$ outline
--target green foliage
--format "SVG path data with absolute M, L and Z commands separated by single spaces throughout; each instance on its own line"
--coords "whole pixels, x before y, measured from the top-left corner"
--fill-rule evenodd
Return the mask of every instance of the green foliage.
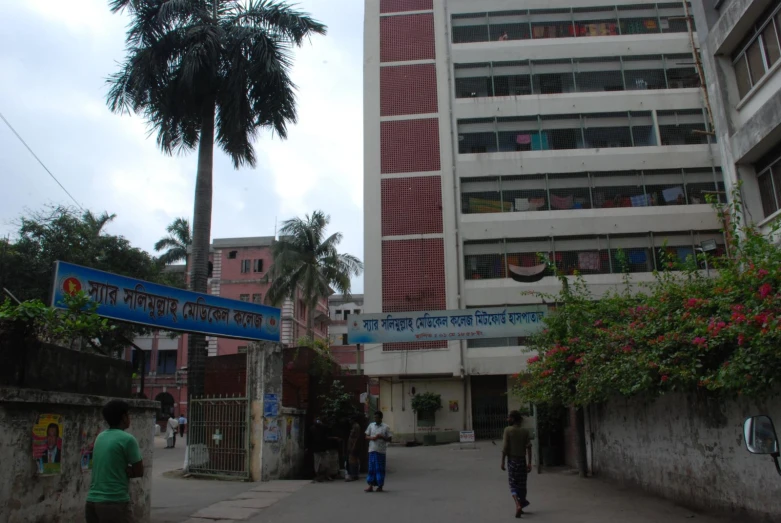
M 698 267 L 705 253 L 680 265 L 673 259 L 664 260 L 664 271 L 655 273 L 655 281 L 634 293 L 628 281 L 621 291 L 611 292 L 597 300 L 590 293 L 583 279 L 561 277 L 563 288 L 559 295 L 547 298 L 558 305 L 545 321 L 546 329 L 533 338 L 528 349 L 538 353 L 528 359 L 528 372 L 519 377 L 514 391 L 523 399 L 539 404 L 578 405 L 604 401 L 612 396 L 659 395 L 674 391 L 696 391 L 701 394 L 762 398 L 775 388 L 781 374 L 781 251 L 776 244 L 777 228 L 766 236 L 752 226 L 742 225 L 738 199 L 730 211 L 718 209 L 727 224 L 729 256 L 709 258 L 712 278 L 708 278 Z
M 44 303 L 48 301 L 52 286 L 55 261 L 59 260 L 166 285 L 181 286 L 182 282 L 163 272 L 163 266 L 150 255 L 141 249 L 132 246 L 125 237 L 108 234 L 104 229 L 116 216 L 108 213 L 97 214 L 87 211 L 82 213 L 66 206 L 53 206 L 37 212 L 31 212 L 19 219 L 17 236 L 13 240 L 0 242 L 0 287 L 5 287 L 18 299 L 26 302 L 37 303 L 45 309 Z M 127 346 L 126 339 L 131 339 L 137 334 L 147 332 L 146 328 L 108 320 L 114 328 L 101 330 L 98 339 L 101 347 L 108 352 L 115 352 Z
M 414 412 L 421 413 L 433 413 L 443 408 L 442 407 L 441 395 L 430 392 L 425 392 L 414 395 L 410 404 Z
M 314 356 L 313 366 L 311 370 L 312 374 L 319 377 L 321 382 L 331 375 L 333 366 L 335 362 L 331 350 L 330 344 L 328 340 L 318 339 L 313 339 L 308 337 L 304 337 L 298 340 L 296 351 L 293 360 L 297 359 L 300 348 L 308 348 L 312 349 Z
M 292 48 L 301 46 L 312 34 L 326 34 L 326 26 L 284 2 L 265 0 L 221 0 L 189 1 L 111 0 L 112 12 L 125 11 L 130 21 L 127 36 L 126 57 L 118 72 L 109 78 L 110 89 L 107 102 L 112 111 L 120 114 L 133 112 L 146 118 L 157 137 L 158 146 L 167 154 L 194 149 L 202 138 L 215 143 L 229 156 L 237 168 L 244 164 L 254 166 L 256 161 L 253 144 L 259 130 L 267 129 L 286 139 L 288 123 L 296 122 L 295 86 L 288 73 L 292 65 Z M 210 136 L 200 136 L 208 121 Z M 215 126 L 215 108 L 218 115 Z
M 304 218 L 294 218 L 284 222 L 280 231 L 280 238 L 272 246 L 273 262 L 270 272 L 272 283 L 267 294 L 267 301 L 273 305 L 280 305 L 286 298 L 295 298 L 300 291 L 308 310 L 307 336 L 313 339 L 313 328 L 314 314 L 318 303 L 332 294 L 332 287 L 338 292 L 349 296 L 351 285 L 350 277 L 362 274 L 364 264 L 357 258 L 349 254 L 340 254 L 337 249 L 342 239 L 342 233 L 335 233 L 326 238 L 325 231 L 330 221 L 330 217 L 321 211 L 316 211 Z
M 323 402 L 321 410 L 321 415 L 323 420 L 326 425 L 332 428 L 339 427 L 343 427 L 349 423 L 352 417 L 360 413 L 349 393 L 345 392 L 344 387 L 341 382 L 334 380 L 327 395 L 321 395 L 320 397 Z
M 159 256 L 159 261 L 164 264 L 169 265 L 187 259 L 187 251 L 192 243 L 192 237 L 190 224 L 188 219 L 180 217 L 175 219 L 166 229 L 168 235 L 155 243 L 154 247 L 155 251 L 159 252 L 164 250 L 165 252 Z
M 47 301 L 52 287 L 54 262 L 59 260 L 149 281 L 159 281 L 161 277 L 161 267 L 152 256 L 141 249 L 133 247 L 126 238 L 105 233 L 104 227 L 116 217 L 105 213 L 98 216 L 89 211 L 82 213 L 66 206 L 54 206 L 38 212 L 32 212 L 20 218 L 17 236 L 4 247 L 0 245 L 0 266 L 6 269 L 1 277 L 3 286 L 7 288 L 20 300 L 34 300 Z
M 106 319 L 96 315 L 97 305 L 86 293 L 81 291 L 73 295 L 65 295 L 63 302 L 64 309 L 57 309 L 47 306 L 39 300 L 32 300 L 17 304 L 7 299 L 0 307 L 0 322 L 16 322 L 23 325 L 28 334 L 35 336 L 38 340 L 75 349 L 77 344 L 82 342 L 96 349 L 95 341 L 113 332 L 117 328 Z

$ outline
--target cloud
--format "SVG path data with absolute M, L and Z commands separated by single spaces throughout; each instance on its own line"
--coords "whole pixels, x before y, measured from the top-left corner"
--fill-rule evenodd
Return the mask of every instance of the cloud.
M 113 115 L 105 106 L 106 78 L 116 70 L 118 61 L 123 60 L 126 17 L 109 13 L 108 0 L 0 0 L 0 10 L 4 15 L 4 29 L 0 36 L 0 70 L 4 71 L 0 91 L 0 109 L 61 182 L 85 208 L 116 213 L 118 217 L 108 230 L 127 236 L 135 245 L 150 250 L 174 216 L 191 216 L 197 153 L 171 157 L 161 154 L 141 117 Z M 298 124 L 290 128 L 287 142 L 263 132 L 256 144 L 257 168 L 235 170 L 223 152 L 215 151 L 212 237 L 231 237 L 272 235 L 275 223 L 319 208 L 332 215 L 332 230 L 345 233 L 344 249 L 362 258 L 363 249 L 362 214 L 362 23 L 362 3 L 351 0 L 304 0 L 299 7 L 329 25 L 329 36 L 315 38 L 297 52 L 292 76 L 298 87 Z M 68 198 L 4 125 L 0 124 L 0 172 L 6 189 L 0 195 L 0 234 L 13 234 L 12 221 L 27 209 L 38 209 L 48 203 L 69 203 Z M 355 292 L 362 292 L 362 278 L 354 281 Z

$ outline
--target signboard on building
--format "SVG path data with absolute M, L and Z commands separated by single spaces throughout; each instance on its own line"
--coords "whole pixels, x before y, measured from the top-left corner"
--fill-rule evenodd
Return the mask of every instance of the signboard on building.
M 193 292 L 126 277 L 64 262 L 57 261 L 52 298 L 52 307 L 64 308 L 63 297 L 83 290 L 98 305 L 97 314 L 112 319 L 145 325 L 167 330 L 202 333 L 215 336 L 253 340 L 280 341 L 280 310 L 272 307 Z
M 443 311 L 429 311 L 355 315 L 348 322 L 348 339 L 350 344 L 433 341 L 469 339 L 480 339 L 527 336 L 542 330 L 546 307 L 541 305 L 509 307 Z
M 460 431 L 459 435 L 459 439 L 460 443 L 475 443 L 475 432 L 473 431 Z

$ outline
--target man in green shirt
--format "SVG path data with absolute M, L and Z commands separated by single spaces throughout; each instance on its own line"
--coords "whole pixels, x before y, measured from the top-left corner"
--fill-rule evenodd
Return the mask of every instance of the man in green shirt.
M 130 498 L 128 490 L 129 479 L 143 477 L 144 471 L 142 456 L 136 439 L 124 430 L 130 427 L 129 404 L 120 400 L 112 400 L 103 408 L 103 416 L 110 428 L 99 434 L 94 445 L 92 479 L 86 505 L 86 523 L 133 523 L 130 507 Z

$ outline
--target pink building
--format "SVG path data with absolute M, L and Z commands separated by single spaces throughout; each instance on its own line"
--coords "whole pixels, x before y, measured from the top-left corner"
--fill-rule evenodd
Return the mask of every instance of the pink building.
M 208 283 L 208 293 L 226 298 L 258 303 L 266 303 L 267 292 L 271 284 L 268 272 L 273 262 L 271 248 L 274 241 L 272 237 L 214 239 L 210 251 L 210 273 Z M 144 351 L 146 363 L 144 373 L 144 393 L 146 397 L 161 402 L 161 415 L 172 411 L 177 416 L 185 412 L 187 397 L 186 370 L 187 366 L 187 334 L 172 336 L 164 332 L 154 332 L 148 336 L 136 338 L 135 344 Z M 307 322 L 310 313 L 314 313 L 314 334 L 316 339 L 325 339 L 328 335 L 329 312 L 327 299 L 321 300 L 315 311 L 309 311 L 300 294 L 281 303 L 281 343 L 287 347 L 295 347 L 306 334 Z M 224 338 L 208 337 L 208 356 L 234 354 L 246 351 L 249 341 Z M 140 364 L 140 355 L 137 350 L 128 350 L 126 358 Z M 168 267 L 171 272 L 185 272 L 184 265 Z M 134 382 L 135 390 L 140 392 L 141 382 L 140 375 Z

